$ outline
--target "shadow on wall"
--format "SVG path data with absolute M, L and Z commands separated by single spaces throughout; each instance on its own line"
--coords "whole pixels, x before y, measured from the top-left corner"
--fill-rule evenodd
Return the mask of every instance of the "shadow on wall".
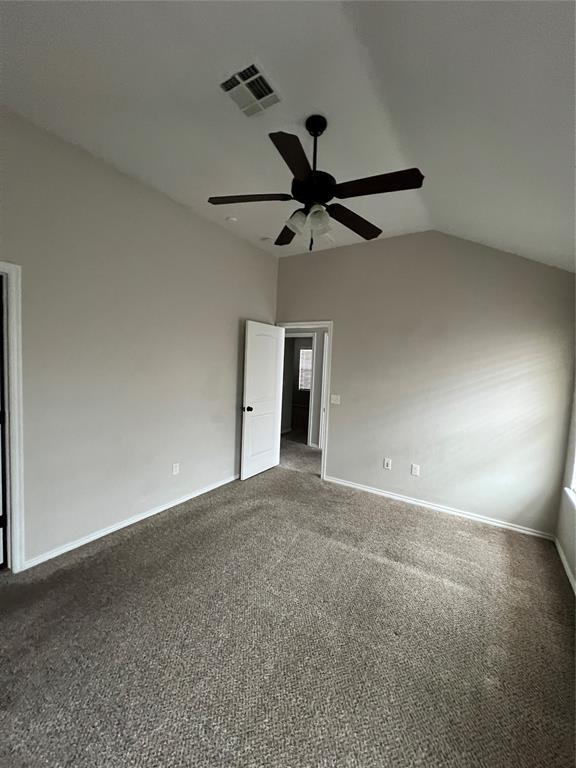
M 422 474 L 409 493 L 398 475 L 385 476 L 386 490 L 492 517 L 499 517 L 497 506 L 505 507 L 507 499 L 513 499 L 513 508 L 507 516 L 507 522 L 541 528 L 540 521 L 527 522 L 538 509 L 555 510 L 560 502 L 563 466 L 560 447 L 566 443 L 565 435 L 558 443 L 558 450 L 543 454 L 542 447 L 560 403 L 569 401 L 562 380 L 558 381 L 557 370 L 564 354 L 565 340 L 552 336 L 545 338 L 529 329 L 525 334 L 504 335 L 484 341 L 456 329 L 430 344 L 428 350 L 404 357 L 384 370 L 382 360 L 366 360 L 365 351 L 350 350 L 347 365 L 355 371 L 345 402 L 353 408 L 353 421 L 362 428 L 362 440 L 375 445 L 385 442 L 396 447 L 406 466 L 412 461 L 422 464 Z M 365 451 L 352 439 L 347 442 L 341 458 L 347 478 L 369 485 L 375 484 L 367 475 Z M 390 404 L 375 413 L 365 399 L 366 391 L 372 391 L 370 400 Z M 347 421 L 341 419 L 339 427 L 350 433 Z M 567 426 L 569 413 L 565 411 L 561 421 Z M 553 481 L 543 486 L 541 476 Z

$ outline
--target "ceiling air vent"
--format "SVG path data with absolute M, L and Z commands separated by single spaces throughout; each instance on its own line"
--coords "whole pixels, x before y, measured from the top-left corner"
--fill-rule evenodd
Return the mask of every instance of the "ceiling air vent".
M 280 101 L 279 97 L 272 87 L 267 79 L 254 64 L 234 74 L 220 84 L 221 89 L 232 99 L 246 116 L 255 116 Z

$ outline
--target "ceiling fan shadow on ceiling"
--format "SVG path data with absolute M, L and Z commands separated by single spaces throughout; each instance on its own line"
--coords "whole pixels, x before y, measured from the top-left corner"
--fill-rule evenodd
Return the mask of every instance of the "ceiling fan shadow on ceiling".
M 343 199 L 420 188 L 425 178 L 418 168 L 414 168 L 338 183 L 332 175 L 324 171 L 317 170 L 317 143 L 327 126 L 327 119 L 320 115 L 312 115 L 306 119 L 306 128 L 314 140 L 312 167 L 297 135 L 284 132 L 269 133 L 270 138 L 292 173 L 291 194 L 275 193 L 211 197 L 207 201 L 215 205 L 255 202 L 296 200 L 304 206 L 291 215 L 275 241 L 275 245 L 282 246 L 290 244 L 296 235 L 303 235 L 310 230 L 310 250 L 312 250 L 315 235 L 329 235 L 331 217 L 366 240 L 374 239 L 380 235 L 382 230 L 340 203 L 330 203 L 334 198 Z

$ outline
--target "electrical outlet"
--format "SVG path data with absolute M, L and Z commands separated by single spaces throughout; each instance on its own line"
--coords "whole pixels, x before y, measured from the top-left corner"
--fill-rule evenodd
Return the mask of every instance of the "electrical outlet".
M 385 470 L 391 470 L 392 468 L 392 459 L 388 457 L 384 458 L 383 466 Z
M 420 476 L 420 465 L 418 464 L 413 464 L 415 463 L 411 464 L 411 475 L 416 476 Z
M 172 475 L 178 475 L 180 471 L 180 464 L 178 463 L 173 463 L 172 468 Z

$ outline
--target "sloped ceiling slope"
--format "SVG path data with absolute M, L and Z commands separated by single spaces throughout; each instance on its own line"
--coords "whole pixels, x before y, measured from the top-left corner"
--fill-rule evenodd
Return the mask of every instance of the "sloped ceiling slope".
M 573 270 L 573 51 L 573 9 L 570 3 L 390 2 L 208 2 L 55 3 L 23 2 L 3 5 L 4 103 L 37 124 L 82 147 L 273 254 L 287 255 L 307 249 L 300 237 L 281 250 L 262 238 L 274 238 L 297 205 L 291 202 L 213 207 L 206 202 L 209 195 L 289 191 L 290 175 L 266 134 L 279 130 L 297 133 L 308 151 L 312 144 L 303 126 L 306 115 L 318 111 L 329 118 L 329 129 L 320 142 L 319 165 L 344 180 L 418 165 L 427 176 L 422 190 L 349 200 L 349 206 L 382 228 L 384 237 L 435 228 L 554 265 Z M 263 67 L 283 101 L 258 117 L 246 118 L 218 87 L 225 78 L 253 62 Z M 335 223 L 335 246 L 357 242 L 359 238 Z
M 396 134 L 402 138 L 403 151 L 427 169 L 423 198 L 435 229 L 568 269 L 574 270 L 574 4 L 561 2 L 410 2 L 406 3 L 350 3 L 346 9 L 370 60 L 372 82 L 387 104 Z

